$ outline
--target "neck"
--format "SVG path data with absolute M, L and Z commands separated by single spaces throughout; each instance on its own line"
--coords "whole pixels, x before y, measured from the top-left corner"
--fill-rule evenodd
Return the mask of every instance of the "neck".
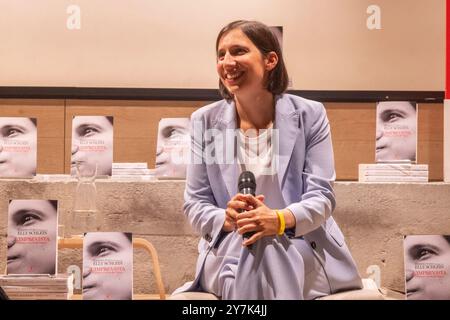
M 235 96 L 234 100 L 235 102 L 237 113 L 237 123 L 239 128 L 245 131 L 249 129 L 266 129 L 272 124 L 275 114 L 275 106 L 273 94 L 265 90 L 264 92 L 245 97 L 239 96 Z

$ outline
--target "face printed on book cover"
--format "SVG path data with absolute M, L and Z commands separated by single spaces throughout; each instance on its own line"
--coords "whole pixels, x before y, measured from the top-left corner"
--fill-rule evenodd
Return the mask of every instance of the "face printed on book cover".
M 8 233 L 7 242 L 8 246 L 7 263 L 7 274 L 55 274 L 56 256 L 57 226 L 57 216 L 56 201 L 40 200 L 12 200 L 9 205 L 8 216 Z
M 83 242 L 83 300 L 132 300 L 133 252 L 132 242 L 130 234 L 119 232 L 90 232 L 85 235 Z
M 37 139 L 37 128 L 35 123 L 35 119 L 23 117 L 0 117 L 0 176 L 27 177 L 32 176 L 36 174 L 36 161 Z
M 190 122 L 188 118 L 162 118 L 159 124 L 155 171 L 157 176 L 184 177 L 186 173 L 186 165 L 188 161 L 189 153 L 189 145 L 190 141 L 189 124 Z
M 406 284 L 407 300 L 423 300 L 427 299 L 438 300 L 450 300 L 450 236 L 434 235 L 413 235 L 405 237 L 405 258 Z
M 82 175 L 92 176 L 95 171 L 95 167 L 97 163 L 97 175 L 111 175 L 112 171 L 113 151 L 113 130 L 112 117 L 102 116 L 74 116 L 72 123 L 72 129 L 71 174 L 76 176 L 76 163 L 79 163 L 79 167 Z
M 376 142 L 376 160 L 407 160 L 416 161 L 416 143 L 417 127 L 416 108 L 409 101 L 388 101 L 378 103 L 377 107 Z

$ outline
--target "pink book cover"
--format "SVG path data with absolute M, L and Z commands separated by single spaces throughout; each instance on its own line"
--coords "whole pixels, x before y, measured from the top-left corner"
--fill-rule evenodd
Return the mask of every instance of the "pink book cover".
M 74 116 L 72 120 L 72 133 L 71 156 L 71 175 L 77 176 L 77 164 L 79 169 L 79 173 L 83 176 L 112 176 L 113 150 L 113 117 L 109 116 Z
M 56 200 L 15 199 L 9 201 L 8 212 L 7 257 L 7 274 L 46 274 L 55 275 L 57 272 L 57 240 L 58 218 L 58 204 Z
M 132 234 L 123 232 L 89 232 L 84 234 L 83 245 L 83 269 L 82 290 L 83 300 L 132 300 L 133 294 L 133 255 Z
M 36 118 L 20 117 L 0 117 L 0 177 L 27 178 L 31 178 L 36 175 L 37 159 L 37 122 Z
M 406 298 L 408 300 L 450 300 L 450 235 L 408 235 L 404 237 L 404 259 Z

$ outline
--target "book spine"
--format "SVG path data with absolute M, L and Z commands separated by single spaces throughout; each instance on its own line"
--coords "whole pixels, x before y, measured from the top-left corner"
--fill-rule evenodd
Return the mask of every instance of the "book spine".
M 416 176 L 360 176 L 359 182 L 428 182 L 428 177 Z
M 148 169 L 148 164 L 146 163 L 113 163 L 112 168 L 113 169 L 128 169 L 132 168 L 143 169 Z
M 359 164 L 359 170 L 399 170 L 399 171 L 404 170 L 417 171 L 415 170 L 422 171 L 428 171 L 428 164 Z
M 362 174 L 365 176 L 415 176 L 428 177 L 428 171 L 422 170 L 403 170 L 399 171 L 395 170 L 363 170 Z

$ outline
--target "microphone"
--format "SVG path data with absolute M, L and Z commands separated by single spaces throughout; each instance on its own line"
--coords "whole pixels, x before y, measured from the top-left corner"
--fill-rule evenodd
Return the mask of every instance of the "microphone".
M 243 171 L 240 175 L 238 179 L 238 187 L 239 193 L 246 194 L 250 194 L 254 196 L 255 196 L 256 188 L 256 181 L 255 177 L 253 173 L 249 171 Z M 248 232 L 243 235 L 244 238 L 249 238 L 256 232 Z M 244 210 L 239 211 L 243 213 Z

